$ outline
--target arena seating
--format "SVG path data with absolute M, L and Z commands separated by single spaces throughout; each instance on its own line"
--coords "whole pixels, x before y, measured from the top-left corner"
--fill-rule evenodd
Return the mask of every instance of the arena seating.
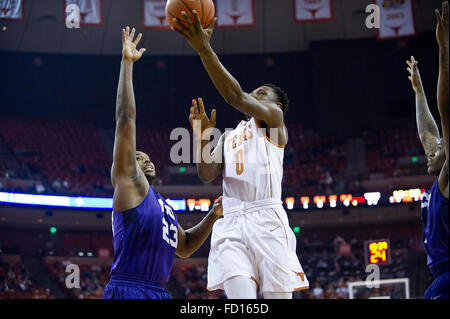
M 109 172 L 110 161 L 95 128 L 94 124 L 89 122 L 79 122 L 64 120 L 44 120 L 5 119 L 0 120 L 0 135 L 15 156 L 17 161 L 28 165 L 35 180 L 42 178 L 46 183 L 47 192 L 51 192 L 50 187 L 56 179 L 62 184 L 60 189 L 54 191 L 61 193 L 72 193 L 79 194 L 88 193 L 92 195 L 101 195 L 107 193 L 102 189 L 110 189 Z M 68 182 L 69 188 L 64 187 L 64 181 Z
M 34 120 L 3 118 L 0 122 L 0 135 L 19 164 L 29 172 L 29 178 L 42 181 L 46 193 L 54 193 L 96 196 L 111 196 L 110 169 L 111 161 L 104 141 L 93 123 L 63 120 Z M 285 194 L 302 195 L 328 194 L 335 192 L 337 180 L 344 180 L 347 189 L 354 185 L 344 177 L 347 160 L 345 139 L 341 139 L 331 136 L 322 136 L 312 130 L 305 130 L 303 124 L 288 124 L 289 141 L 285 151 L 283 189 Z M 372 174 L 381 174 L 386 178 L 393 177 L 396 171 L 397 159 L 403 156 L 412 156 L 421 154 L 421 146 L 414 128 L 380 128 L 364 132 L 364 139 L 368 171 L 361 176 L 362 180 L 369 179 Z M 171 178 L 165 169 L 170 163 L 170 148 L 178 141 L 170 141 L 170 127 L 142 127 L 137 129 L 137 148 L 147 152 L 155 164 L 158 175 L 158 184 L 171 185 Z M 1 185 L 5 189 L 17 189 L 12 185 Z M 218 185 L 222 182 L 218 177 L 212 184 Z M 5 175 L 6 169 L 1 167 L 0 174 Z M 24 191 L 36 191 L 32 188 Z
M 68 289 L 65 283 L 67 275 L 65 271 L 67 263 L 71 263 L 68 261 L 58 261 L 53 263 L 47 263 L 47 270 L 53 280 L 58 284 L 62 291 L 66 294 L 67 298 L 76 299 L 102 299 L 104 288 L 108 282 L 109 278 L 109 267 L 92 264 L 77 264 L 80 268 L 80 289 Z
M 348 298 L 347 283 L 365 278 L 365 256 L 363 243 L 366 239 L 390 238 L 392 263 L 381 267 L 381 279 L 411 277 L 414 271 L 411 264 L 411 256 L 424 249 L 421 243 L 421 224 L 414 222 L 407 222 L 400 225 L 396 224 L 365 225 L 317 229 L 303 229 L 297 239 L 297 253 L 303 268 L 310 282 L 310 289 L 293 293 L 295 298 L 316 299 L 329 298 L 344 299 Z M 95 233 L 65 232 L 60 234 L 65 250 L 57 250 L 57 255 L 43 257 L 47 267 L 47 272 L 67 298 L 77 298 L 96 299 L 103 298 L 103 290 L 110 277 L 111 258 L 87 257 L 79 257 L 68 254 L 77 250 L 95 252 L 111 240 L 111 233 Z M 200 299 L 205 298 L 217 299 L 226 298 L 223 291 L 210 291 L 206 290 L 207 274 L 207 250 L 200 255 L 196 258 L 182 259 L 176 258 L 169 281 L 166 288 L 174 298 Z M 40 298 L 51 297 L 44 289 L 34 286 L 32 279 L 26 285 L 25 292 L 20 289 L 21 280 L 15 280 L 13 285 L 17 287 L 14 293 L 5 293 L 5 283 L 11 288 L 11 282 L 6 275 L 11 269 L 17 278 L 26 278 L 26 273 L 21 262 L 14 262 L 12 266 L 2 262 L 0 266 L 0 298 L 33 298 L 34 291 Z M 65 268 L 68 263 L 74 263 L 80 266 L 80 289 L 67 289 L 65 285 L 66 275 Z M 345 254 L 339 252 L 338 245 L 344 242 L 351 245 L 351 253 Z
M 396 170 L 397 163 L 397 159 L 404 156 L 415 156 L 423 154 L 422 147 L 416 130 L 412 128 L 376 128 L 378 129 L 366 131 L 364 139 L 366 150 L 367 165 L 370 173 L 383 173 L 385 178 L 393 177 Z
M 14 257 L 19 257 L 9 261 L 0 254 L 0 299 L 54 299 L 55 297 L 49 290 L 38 286 L 31 276 L 27 268 L 21 261 L 19 256 L 12 256 Z

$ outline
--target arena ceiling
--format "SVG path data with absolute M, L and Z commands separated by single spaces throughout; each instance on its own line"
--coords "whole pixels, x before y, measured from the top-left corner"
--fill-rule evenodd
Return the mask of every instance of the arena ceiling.
M 104 26 L 83 26 L 79 29 L 66 29 L 65 24 L 64 8 L 65 0 L 25 0 L 24 21 L 0 20 L 0 50 L 65 54 L 95 54 L 118 55 L 121 51 L 121 28 L 127 25 L 136 26 L 139 32 L 143 32 L 144 36 L 143 46 L 147 48 L 150 55 L 193 55 L 193 51 L 184 40 L 173 31 L 146 29 L 142 28 L 142 0 L 104 0 Z M 346 39 L 354 39 L 376 37 L 376 30 L 365 28 L 365 20 L 368 14 L 364 12 L 367 5 L 374 2 L 370 0 L 333 0 L 334 20 L 330 22 L 298 23 L 293 20 L 293 0 L 256 0 L 256 26 L 251 28 L 229 29 L 216 29 L 212 39 L 212 44 L 218 54 L 294 52 L 308 50 L 310 41 Z M 432 31 L 435 26 L 434 9 L 441 7 L 441 0 L 414 0 L 414 7 L 417 32 Z

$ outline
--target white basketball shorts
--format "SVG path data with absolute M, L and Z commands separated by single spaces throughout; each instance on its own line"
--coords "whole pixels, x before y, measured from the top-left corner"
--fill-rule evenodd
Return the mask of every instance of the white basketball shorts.
M 214 223 L 212 234 L 210 252 L 208 257 L 207 284 L 207 290 L 223 289 L 223 283 L 228 279 L 235 276 L 245 276 L 254 279 L 259 287 L 261 293 L 268 292 L 292 292 L 309 288 L 309 283 L 304 273 L 296 254 L 296 238 L 289 224 L 286 211 L 282 208 L 270 208 L 243 214 L 226 215 Z

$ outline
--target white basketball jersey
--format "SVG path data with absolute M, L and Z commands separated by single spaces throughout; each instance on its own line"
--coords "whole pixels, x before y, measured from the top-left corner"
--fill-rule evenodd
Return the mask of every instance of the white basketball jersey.
M 253 118 L 246 122 L 242 121 L 234 130 L 227 134 L 223 146 L 224 163 L 223 182 L 223 200 L 224 216 L 228 213 L 261 207 L 269 205 L 281 206 L 281 202 L 283 169 L 284 146 L 280 146 L 272 142 L 265 134 L 264 130 L 259 130 L 260 126 L 257 120 Z

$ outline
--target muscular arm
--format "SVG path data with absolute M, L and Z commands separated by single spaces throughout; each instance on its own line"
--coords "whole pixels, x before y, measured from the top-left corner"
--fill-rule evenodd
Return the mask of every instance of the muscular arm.
M 440 62 L 437 96 L 438 107 L 441 119 L 442 129 L 445 145 L 447 177 L 448 177 L 449 149 L 449 71 L 449 8 L 448 1 L 445 1 L 442 5 L 442 18 L 439 12 L 436 9 L 437 25 L 437 34 L 436 34 L 439 46 L 439 64 Z M 448 178 L 447 179 L 448 184 Z
M 192 22 L 186 12 L 182 13 L 186 22 L 189 27 L 185 27 L 176 19 L 173 20 L 179 26 L 175 30 L 183 36 L 198 53 L 206 70 L 214 84 L 227 103 L 241 112 L 249 115 L 265 122 L 271 128 L 275 128 L 282 127 L 284 122 L 283 117 L 283 113 L 276 103 L 263 103 L 254 98 L 249 94 L 244 92 L 236 79 L 226 70 L 213 50 L 209 42 L 215 25 L 215 19 L 207 29 L 203 29 L 198 14 L 193 10 L 195 20 Z
M 113 156 L 113 163 L 111 171 L 111 181 L 114 188 L 114 200 L 113 207 L 115 211 L 123 211 L 132 207 L 136 206 L 142 197 L 139 191 L 144 192 L 139 186 L 145 185 L 145 178 L 136 161 L 136 109 L 133 85 L 133 68 L 134 62 L 138 60 L 146 50 L 136 51 L 136 46 L 142 37 L 141 33 L 133 43 L 135 31 L 134 27 L 131 33 L 128 26 L 126 30 L 122 30 L 123 52 L 117 95 L 116 108 L 116 126 Z
M 429 109 L 418 67 L 417 68 L 418 63 L 413 56 L 411 57 L 411 61 L 407 61 L 408 66 L 408 70 L 410 73 L 409 79 L 411 80 L 412 86 L 415 92 L 416 108 L 416 120 L 419 137 L 427 158 L 435 154 L 437 148 L 437 144 L 440 137 L 438 127 Z
M 176 251 L 177 256 L 181 258 L 188 258 L 195 252 L 199 249 L 208 237 L 212 230 L 214 224 L 222 215 L 222 196 L 214 204 L 213 209 L 204 217 L 200 223 L 193 227 L 185 231 L 179 224 L 178 227 L 178 243 Z
M 416 93 L 416 119 L 419 135 L 420 140 L 425 152 L 427 157 L 435 153 L 437 145 L 439 138 L 439 132 L 438 127 L 429 109 L 425 95 L 423 91 L 420 93 Z
M 134 179 L 137 175 L 136 148 L 136 108 L 132 82 L 133 72 L 133 66 L 134 62 L 122 60 L 117 94 L 116 111 L 116 126 L 114 146 L 113 156 L 112 177 L 112 185 L 116 186 L 117 181 L 122 178 Z
M 280 108 L 275 103 L 269 104 L 262 103 L 249 94 L 244 92 L 238 82 L 225 68 L 220 61 L 216 54 L 208 42 L 203 48 L 198 51 L 200 57 L 205 68 L 214 84 L 226 102 L 241 112 L 249 115 L 265 122 L 270 127 L 281 127 L 283 124 L 283 114 Z

